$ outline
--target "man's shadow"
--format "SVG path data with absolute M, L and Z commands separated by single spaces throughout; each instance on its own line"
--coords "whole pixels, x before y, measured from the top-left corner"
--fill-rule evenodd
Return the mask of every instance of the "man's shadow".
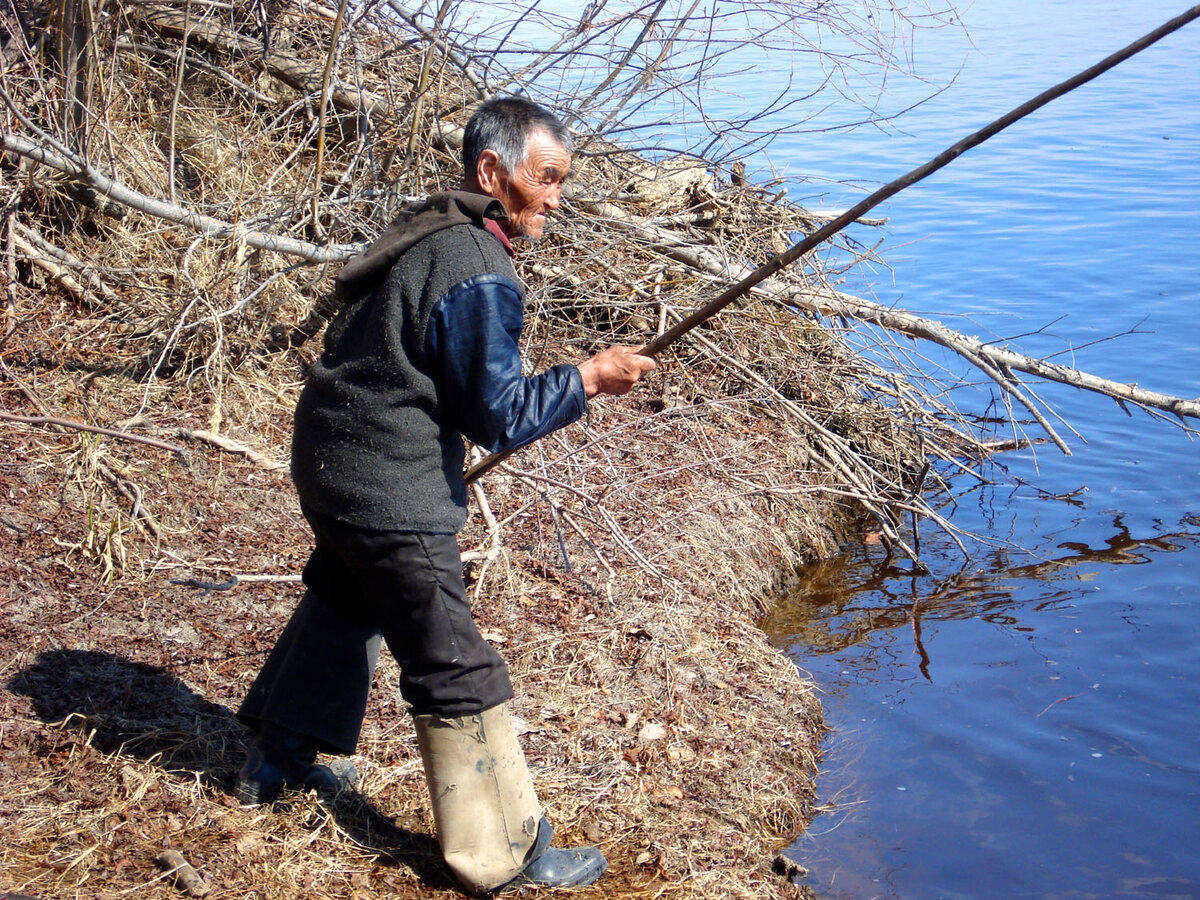
M 11 692 L 31 698 L 37 716 L 45 723 L 90 734 L 90 744 L 101 752 L 147 760 L 175 777 L 200 778 L 209 787 L 231 794 L 236 770 L 243 756 L 248 732 L 228 708 L 205 699 L 164 670 L 103 651 L 53 650 L 41 653 L 34 664 L 18 672 L 5 685 Z M 359 845 L 370 848 L 384 864 L 392 863 L 410 869 L 425 885 L 448 888 L 454 884 L 442 861 L 436 842 L 428 835 L 405 829 L 377 810 L 365 796 L 349 790 L 326 805 L 340 827 Z

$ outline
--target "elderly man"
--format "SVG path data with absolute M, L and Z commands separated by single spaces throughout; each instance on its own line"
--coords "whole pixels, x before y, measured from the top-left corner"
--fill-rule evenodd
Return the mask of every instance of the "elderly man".
M 565 363 L 533 376 L 524 376 L 518 347 L 524 295 L 511 261 L 515 238 L 540 238 L 547 215 L 558 207 L 571 160 L 571 135 L 553 115 L 527 100 L 508 96 L 483 103 L 465 129 L 462 189 L 434 195 L 416 210 L 404 212 L 366 252 L 345 264 L 336 281 L 343 308 L 327 330 L 324 351 L 301 394 L 295 416 L 292 474 L 316 543 L 304 572 L 305 594 L 245 699 L 238 716 L 256 731 L 236 786 L 243 804 L 270 802 L 285 788 L 331 788 L 332 772 L 314 764 L 317 751 L 350 755 L 356 748 L 381 638 L 400 664 L 400 692 L 411 706 L 443 856 L 459 880 L 475 894 L 528 883 L 564 886 L 589 884 L 603 873 L 606 863 L 598 848 L 555 849 L 505 706 L 513 694 L 505 663 L 479 633 L 470 615 L 455 535 L 467 518 L 463 436 L 493 452 L 520 446 L 577 420 L 596 393 L 627 393 L 655 364 L 632 348 L 612 347 L 576 366 Z

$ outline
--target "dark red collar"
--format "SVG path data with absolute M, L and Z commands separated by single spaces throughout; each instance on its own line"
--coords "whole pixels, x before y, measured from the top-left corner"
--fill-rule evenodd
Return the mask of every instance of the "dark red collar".
M 515 251 L 509 239 L 498 222 L 494 219 L 486 218 L 484 223 L 487 230 L 499 239 L 510 257 L 515 257 Z

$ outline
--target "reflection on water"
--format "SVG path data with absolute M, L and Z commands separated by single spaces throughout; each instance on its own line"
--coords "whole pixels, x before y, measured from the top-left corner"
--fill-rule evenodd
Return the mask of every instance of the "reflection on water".
M 1148 563 L 1153 552 L 1168 552 L 1200 547 L 1200 522 L 1200 516 L 1184 516 L 1177 531 L 1135 537 L 1125 525 L 1123 514 L 1113 516 L 1111 533 L 1098 547 L 1063 537 L 1050 555 L 1022 562 L 1016 560 L 1033 555 L 1026 550 L 994 549 L 973 558 L 948 574 L 912 574 L 906 561 L 897 566 L 894 556 L 873 562 L 869 546 L 863 545 L 857 553 L 806 566 L 801 583 L 764 619 L 763 628 L 780 640 L 803 645 L 807 652 L 825 654 L 869 643 L 875 631 L 910 627 L 922 674 L 929 678 L 929 656 L 921 637 L 923 622 L 953 619 L 976 619 L 1020 631 L 1033 629 L 1021 623 L 1022 614 L 1050 609 L 1069 600 L 1096 577 L 1095 568 L 1104 565 L 1136 565 Z M 1027 581 L 1047 583 L 1041 600 L 1029 604 Z M 946 568 L 954 563 L 949 549 L 933 550 L 934 565 Z M 1065 533 L 1074 534 L 1074 524 Z
M 840 558 L 813 565 L 763 625 L 819 684 L 834 733 L 819 782 L 828 810 L 790 852 L 810 873 L 807 882 L 824 898 L 1200 897 L 1200 837 L 1194 834 L 1200 792 L 1195 742 L 1200 670 L 1195 652 L 1186 654 L 1197 580 L 1189 574 L 1200 549 L 1200 517 L 1186 514 L 1177 524 L 1128 527 L 1125 515 L 1089 516 L 1084 508 L 1044 536 L 1036 555 L 1008 547 L 982 551 L 965 564 L 950 540 L 925 539 L 927 573 L 917 575 L 885 559 L 879 547 L 862 546 Z

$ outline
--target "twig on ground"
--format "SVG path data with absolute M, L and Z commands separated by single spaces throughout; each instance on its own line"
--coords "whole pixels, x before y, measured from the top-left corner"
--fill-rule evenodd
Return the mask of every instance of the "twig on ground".
M 286 470 L 289 465 L 285 462 L 275 460 L 245 445 L 226 436 L 202 429 L 176 428 L 175 433 L 182 437 L 194 440 L 206 442 L 229 452 L 242 455 L 261 468 L 274 471 Z
M 181 456 L 186 456 L 187 452 L 185 448 L 159 440 L 103 427 L 52 416 L 39 415 L 31 416 L 0 412 L 0 420 L 33 425 L 40 425 L 99 434 L 127 442 L 136 443 L 173 452 Z

